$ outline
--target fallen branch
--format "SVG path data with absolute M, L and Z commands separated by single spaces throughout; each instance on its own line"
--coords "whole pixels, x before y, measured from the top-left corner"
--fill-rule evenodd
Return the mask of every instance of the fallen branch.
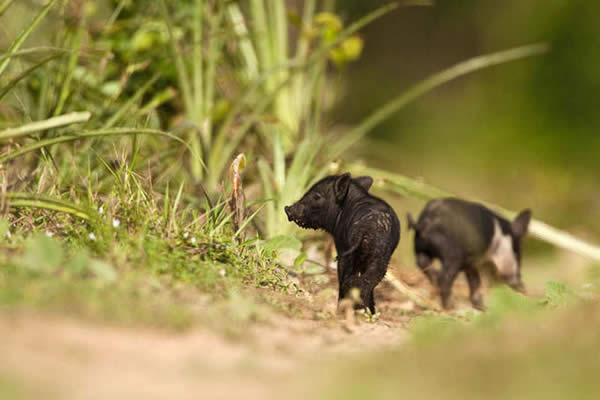
M 389 270 L 384 277 L 394 288 L 407 297 L 417 305 L 425 309 L 430 309 L 436 311 L 441 311 L 440 307 L 434 303 L 427 299 L 417 294 L 405 285 L 401 280 L 396 278 Z
M 356 164 L 351 164 L 347 167 L 353 174 L 360 175 L 371 175 L 375 180 L 375 185 L 383 189 L 406 196 L 415 197 L 425 200 L 442 197 L 451 197 L 456 195 L 451 193 L 408 177 L 374 168 L 367 167 Z M 553 227 L 539 220 L 533 219 L 529 226 L 529 233 L 538 239 L 551 244 L 555 246 L 590 258 L 596 261 L 600 261 L 600 247 L 582 240 L 566 232 Z M 487 202 L 481 202 L 505 217 L 512 219 L 517 213 Z

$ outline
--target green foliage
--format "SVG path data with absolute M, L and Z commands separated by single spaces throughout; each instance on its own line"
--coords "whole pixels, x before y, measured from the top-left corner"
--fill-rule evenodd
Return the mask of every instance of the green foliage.
M 509 318 L 516 316 L 522 317 L 526 316 L 537 317 L 545 311 L 551 310 L 559 306 L 576 306 L 578 298 L 572 290 L 562 283 L 549 281 L 546 284 L 546 297 L 542 300 L 530 298 L 515 291 L 505 286 L 494 287 L 489 293 L 486 300 L 487 310 L 482 313 L 476 311 L 465 313 L 441 314 L 433 313 L 421 315 L 413 319 L 411 323 L 411 329 L 414 339 L 418 343 L 428 344 L 442 342 L 458 335 L 468 333 L 471 329 L 489 330 L 498 327 Z
M 553 307 L 569 305 L 576 301 L 577 297 L 573 291 L 569 287 L 563 283 L 552 281 L 548 281 L 546 284 L 546 300 L 548 305 Z
M 173 215 L 165 215 L 149 198 L 147 202 L 138 204 L 112 200 L 102 204 L 99 218 L 87 224 L 80 224 L 68 216 L 60 223 L 61 229 L 56 231 L 57 219 L 43 210 L 37 211 L 38 229 L 49 233 L 22 237 L 23 229 L 35 220 L 28 216 L 18 220 L 4 248 L 0 248 L 0 305 L 11 308 L 37 308 L 127 324 L 143 324 L 178 329 L 187 327 L 196 317 L 187 304 L 179 299 L 181 290 L 209 297 L 213 302 L 226 301 L 230 290 L 247 285 L 283 292 L 293 288 L 286 275 L 269 256 L 256 249 L 256 239 L 240 244 L 233 239 L 232 226 L 223 206 L 216 207 L 211 213 L 212 222 L 198 225 L 176 206 L 167 205 Z M 123 193 L 125 199 L 131 198 L 131 194 Z M 59 241 L 55 237 L 65 238 Z
M 308 257 L 307 253 L 303 252 L 302 252 L 295 258 L 294 262 L 294 266 L 297 270 L 299 268 L 307 261 Z
M 353 61 L 360 57 L 363 46 L 363 40 L 359 37 L 355 35 L 344 40 L 338 45 L 329 50 L 329 59 L 339 67 L 350 61 Z M 343 24 L 340 18 L 334 13 L 323 12 L 316 15 L 314 20 L 315 24 L 313 31 L 319 31 L 324 43 L 334 43 L 343 29 Z
M 43 234 L 37 234 L 27 240 L 24 245 L 24 254 L 20 260 L 17 260 L 17 266 L 35 273 L 49 275 L 55 272 L 62 267 L 64 256 L 63 250 L 60 244 L 55 240 Z
M 456 334 L 459 322 L 451 316 L 447 315 L 428 314 L 424 314 L 415 318 L 411 321 L 410 330 L 416 343 L 426 344 L 446 340 L 453 335 Z
M 264 247 L 265 252 L 269 254 L 277 251 L 281 249 L 293 249 L 299 251 L 302 246 L 302 242 L 293 236 L 280 235 L 271 238 L 265 242 Z
M 513 290 L 504 285 L 501 285 L 493 288 L 489 293 L 487 301 L 488 311 L 484 315 L 497 316 L 501 316 L 508 313 L 525 313 L 541 309 L 538 301 Z
M 2 243 L 6 238 L 9 233 L 9 223 L 5 218 L 1 218 L 0 216 L 0 243 Z

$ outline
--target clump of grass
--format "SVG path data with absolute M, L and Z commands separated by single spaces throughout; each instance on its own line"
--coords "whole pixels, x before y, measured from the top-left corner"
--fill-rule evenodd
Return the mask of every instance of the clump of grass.
M 189 325 L 194 319 L 190 298 L 197 295 L 209 302 L 225 301 L 234 287 L 251 286 L 284 293 L 297 290 L 256 236 L 241 241 L 242 229 L 252 234 L 251 223 L 260 208 L 233 230 L 227 199 L 209 196 L 202 185 L 190 179 L 181 159 L 187 152 L 198 164 L 189 172 L 196 178 L 197 166 L 204 167 L 194 140 L 196 131 L 189 139 L 157 129 L 158 108 L 170 99 L 161 92 L 153 96 L 151 92 L 161 80 L 158 73 L 141 79 L 135 74 L 146 75 L 148 66 L 133 58 L 122 57 L 126 71 L 96 70 L 80 38 L 86 31 L 90 38 L 96 37 L 89 24 L 92 16 L 86 7 L 64 34 L 56 32 L 55 40 L 64 47 L 57 47 L 51 60 L 21 72 L 13 59 L 34 49 L 21 47 L 56 2 L 41 10 L 11 47 L 7 57 L 2 58 L 2 72 L 16 73 L 17 80 L 4 87 L 9 100 L 4 111 L 24 107 L 20 118 L 9 112 L 6 128 L 0 132 L 0 142 L 3 146 L 0 162 L 10 167 L 2 173 L 1 206 L 7 221 L 2 231 L 0 298 L 6 309 L 46 309 L 114 321 L 180 327 Z M 197 112 L 195 119 L 200 125 L 211 111 L 211 103 L 216 60 L 197 59 L 194 83 L 196 90 L 187 110 Z M 218 7 L 200 1 L 195 4 L 196 22 L 209 21 L 214 24 L 212 11 L 224 12 Z M 199 39 L 221 27 L 218 23 L 205 32 L 201 25 L 195 33 Z M 170 15 L 167 9 L 162 15 L 164 27 L 169 29 Z M 103 38 L 116 38 L 108 26 Z M 118 21 L 122 8 L 111 17 L 112 24 Z M 177 34 L 171 30 L 169 42 L 174 46 Z M 137 89 L 127 86 L 128 82 L 142 82 Z M 30 178 L 24 179 L 18 171 L 29 171 Z M 111 79 L 120 72 L 122 77 L 118 84 Z M 89 111 L 76 110 L 77 105 L 89 107 Z M 199 54 L 204 44 L 199 42 L 195 54 Z M 225 39 L 219 36 L 209 48 Z
M 86 221 L 70 214 L 56 214 L 43 209 L 21 210 L 11 215 L 9 222 L 4 221 L 1 231 L 4 243 L 0 249 L 0 303 L 6 308 L 46 309 L 122 323 L 139 323 L 177 328 L 189 326 L 197 317 L 190 311 L 194 296 L 204 298 L 207 304 L 226 301 L 232 289 L 249 285 L 285 293 L 296 288 L 287 280 L 287 275 L 262 248 L 257 238 L 241 243 L 233 239 L 234 234 L 227 207 L 223 202 L 201 214 L 192 210 L 176 197 L 174 201 L 168 201 L 168 193 L 161 202 L 142 192 L 134 185 L 131 192 L 120 192 L 117 187 L 114 194 L 100 203 L 98 198 L 92 203 L 98 217 Z
M 490 291 L 487 303 L 487 310 L 483 313 L 474 310 L 465 312 L 447 314 L 443 313 L 431 312 L 415 317 L 411 323 L 411 328 L 415 342 L 419 344 L 431 344 L 468 334 L 474 329 L 484 331 L 497 328 L 509 318 L 516 316 L 537 318 L 549 311 L 557 309 L 567 309 L 581 306 L 585 299 L 563 283 L 547 281 L 545 298 L 538 299 L 527 297 L 504 286 L 495 287 Z

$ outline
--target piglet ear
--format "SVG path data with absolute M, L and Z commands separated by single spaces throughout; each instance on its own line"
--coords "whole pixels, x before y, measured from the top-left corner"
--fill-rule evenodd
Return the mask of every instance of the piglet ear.
M 519 214 L 512 223 L 511 226 L 513 232 L 516 237 L 520 239 L 526 235 L 531 218 L 532 214 L 531 210 L 527 209 Z
M 352 180 L 368 192 L 373 183 L 373 178 L 369 176 L 362 176 L 355 178 Z
M 335 180 L 334 185 L 334 190 L 337 202 L 339 203 L 343 202 L 346 197 L 349 187 L 351 181 L 351 177 L 350 173 L 346 173 L 341 175 Z

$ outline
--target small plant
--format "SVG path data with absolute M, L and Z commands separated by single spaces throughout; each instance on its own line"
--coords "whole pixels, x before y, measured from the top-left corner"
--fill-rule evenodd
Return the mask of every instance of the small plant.
M 366 322 L 369 323 L 375 323 L 379 320 L 380 314 L 380 312 L 377 312 L 373 314 L 369 309 L 364 309 L 363 311 L 363 315 Z
M 563 283 L 552 281 L 547 281 L 546 284 L 546 295 L 545 304 L 552 307 L 556 307 L 561 306 L 570 305 L 577 301 L 578 299 L 577 295 L 566 285 Z

